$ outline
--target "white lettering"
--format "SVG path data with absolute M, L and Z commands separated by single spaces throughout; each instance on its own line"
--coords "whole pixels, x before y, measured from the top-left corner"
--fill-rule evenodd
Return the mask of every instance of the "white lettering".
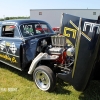
M 84 22 L 83 31 L 86 31 L 88 25 L 89 27 L 90 25 L 90 29 L 89 32 L 93 32 L 93 30 L 96 26 L 97 28 L 97 34 L 99 34 L 100 30 L 100 24 L 93 23 L 89 22 Z

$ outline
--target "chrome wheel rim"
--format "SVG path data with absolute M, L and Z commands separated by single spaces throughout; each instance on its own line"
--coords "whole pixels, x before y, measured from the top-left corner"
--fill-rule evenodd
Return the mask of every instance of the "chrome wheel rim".
M 40 71 L 40 70 L 36 72 L 35 75 L 35 82 L 38 87 L 39 88 L 44 91 L 48 90 L 50 87 L 50 80 L 47 74 L 43 71 Z

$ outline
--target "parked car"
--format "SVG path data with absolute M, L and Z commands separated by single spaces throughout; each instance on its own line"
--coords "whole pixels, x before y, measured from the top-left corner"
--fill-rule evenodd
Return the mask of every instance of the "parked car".
M 60 33 L 60 27 L 54 27 L 52 28 L 55 33 L 58 34 Z
M 60 27 L 53 27 L 52 29 L 55 31 L 59 31 L 60 29 Z
M 49 91 L 53 90 L 56 84 L 56 74 L 59 72 L 63 72 L 70 71 L 70 68 L 67 68 L 67 67 L 72 65 L 73 63 L 73 58 L 71 54 L 70 60 L 69 58 L 67 62 L 67 56 L 66 51 L 67 53 L 68 47 L 66 50 L 66 40 L 65 36 L 61 35 L 55 35 L 55 34 L 51 27 L 47 22 L 38 20 L 29 20 L 25 19 L 27 20 L 11 20 L 3 21 L 0 25 L 0 61 L 17 69 L 22 71 L 26 68 L 28 67 L 29 69 L 28 74 L 33 74 L 33 78 L 38 88 L 44 91 Z M 67 65 L 65 64 L 66 62 L 67 64 Z

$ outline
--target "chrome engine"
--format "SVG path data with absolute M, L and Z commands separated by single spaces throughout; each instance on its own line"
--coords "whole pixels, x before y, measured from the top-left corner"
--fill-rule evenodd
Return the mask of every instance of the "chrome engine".
M 67 56 L 73 56 L 75 52 L 75 48 L 73 47 L 69 47 L 69 49 L 66 43 L 66 37 L 62 35 L 54 35 L 56 36 L 52 36 L 51 39 L 52 43 L 52 47 L 49 49 L 49 53 L 52 54 L 62 54 L 65 50 L 67 54 Z
M 57 36 L 52 36 L 51 38 L 52 44 L 52 48 L 49 49 L 49 53 L 52 54 L 62 54 L 64 52 L 66 44 L 66 37 L 65 37 L 61 35 L 55 35 Z
M 59 47 L 65 47 L 66 45 L 66 37 L 62 35 L 56 35 L 51 37 L 52 42 L 52 46 Z
M 59 67 L 60 65 L 60 68 L 66 68 L 66 69 L 72 65 L 74 61 L 74 55 L 75 51 L 74 47 L 70 46 L 69 48 L 68 45 L 66 43 L 66 37 L 62 35 L 54 35 L 56 36 L 51 36 L 51 40 L 52 44 L 49 49 L 50 50 L 48 50 L 50 55 L 58 55 L 59 57 L 59 58 L 55 60 L 55 64 L 59 64 L 57 66 Z

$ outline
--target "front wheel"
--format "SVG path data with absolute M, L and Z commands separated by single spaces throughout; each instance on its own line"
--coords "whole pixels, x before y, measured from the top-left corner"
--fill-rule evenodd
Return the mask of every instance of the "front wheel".
M 49 67 L 45 66 L 40 66 L 36 68 L 33 74 L 33 78 L 37 87 L 42 90 L 45 91 L 52 91 L 54 88 L 56 84 L 56 78 L 53 72 Z

